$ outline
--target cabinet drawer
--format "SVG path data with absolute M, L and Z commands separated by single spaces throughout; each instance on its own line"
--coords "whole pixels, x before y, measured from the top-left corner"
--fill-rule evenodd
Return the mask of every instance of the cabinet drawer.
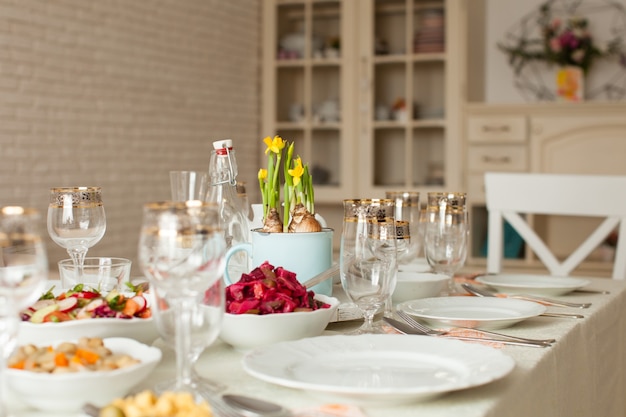
M 521 146 L 494 146 L 470 146 L 468 152 L 468 167 L 470 172 L 474 173 L 478 172 L 497 171 L 527 171 L 527 151 L 525 147 Z
M 468 138 L 469 142 L 496 142 L 500 143 L 525 142 L 527 135 L 527 123 L 525 117 L 470 117 L 468 120 Z
M 484 174 L 480 174 L 470 174 L 467 181 L 467 193 L 468 199 L 471 199 L 473 203 L 485 203 L 485 195 Z

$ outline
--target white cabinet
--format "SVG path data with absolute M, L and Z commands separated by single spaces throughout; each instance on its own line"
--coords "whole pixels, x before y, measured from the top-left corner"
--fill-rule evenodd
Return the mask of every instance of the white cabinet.
M 263 136 L 281 135 L 286 140 L 295 142 L 297 152 L 309 166 L 312 171 L 316 185 L 316 198 L 318 202 L 339 200 L 352 189 L 354 144 L 350 141 L 355 135 L 355 108 L 353 104 L 355 56 L 352 46 L 355 42 L 355 34 L 351 21 L 354 17 L 357 3 L 352 1 L 298 1 L 268 0 L 263 2 L 264 12 L 263 34 L 262 127 Z M 266 162 L 264 157 L 260 162 L 263 167 Z
M 321 203 L 338 203 L 346 197 L 382 197 L 388 189 L 422 190 L 447 189 L 457 192 L 461 186 L 461 112 L 464 56 L 459 47 L 463 29 L 465 0 L 264 0 L 263 46 L 262 135 L 279 134 L 288 140 L 295 141 L 299 153 L 313 168 L 316 181 L 316 202 Z
M 472 236 L 469 265 L 479 265 L 484 263 L 484 248 L 487 231 L 487 214 L 484 202 L 483 175 L 489 171 L 506 171 L 578 174 L 626 175 L 626 103 L 539 103 L 524 105 L 497 105 L 474 104 L 467 106 L 465 137 L 468 149 L 465 174 L 472 225 Z M 562 256 L 571 252 L 598 223 L 593 219 L 558 216 L 535 216 L 529 219 L 546 243 Z M 583 265 L 583 270 L 608 271 L 608 267 L 602 258 L 606 252 L 599 249 Z M 508 259 L 508 265 L 531 267 L 540 265 L 533 253 L 521 252 L 518 259 Z

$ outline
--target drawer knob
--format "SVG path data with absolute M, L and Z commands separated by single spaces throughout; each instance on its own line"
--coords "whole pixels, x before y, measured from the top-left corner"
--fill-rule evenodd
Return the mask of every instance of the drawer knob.
M 487 163 L 491 163 L 506 164 L 511 162 L 511 158 L 508 156 L 495 157 L 486 155 L 485 154 L 482 158 L 483 162 Z
M 510 132 L 510 126 L 508 125 L 483 125 L 482 130 L 486 133 L 506 133 Z

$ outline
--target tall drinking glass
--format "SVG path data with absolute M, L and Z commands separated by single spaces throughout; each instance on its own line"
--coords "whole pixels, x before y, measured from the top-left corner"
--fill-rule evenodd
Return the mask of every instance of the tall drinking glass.
M 218 205 L 192 200 L 184 202 L 173 202 L 151 203 L 145 206 L 139 245 L 139 259 L 141 267 L 156 294 L 156 304 L 155 315 L 160 335 L 165 342 L 175 347 L 176 355 L 176 377 L 174 381 L 167 381 L 155 387 L 156 392 L 173 391 L 187 391 L 197 396 L 202 394 L 202 389 L 192 371 L 193 362 L 198 356 L 201 349 L 211 344 L 218 337 L 224 310 L 224 296 L 221 283 L 224 269 L 224 255 L 226 246 L 223 231 L 218 227 L 219 221 Z
M 69 187 L 67 188 L 51 188 L 50 193 L 50 200 L 48 210 L 47 223 L 48 233 L 55 243 L 66 249 L 77 269 L 79 280 L 81 282 L 83 263 L 88 250 L 102 239 L 106 230 L 106 219 L 102 199 L 100 187 Z
M 469 231 L 469 223 L 466 208 L 466 193 L 437 193 L 433 192 L 428 194 L 428 199 L 424 237 L 425 254 L 429 264 L 434 272 L 447 275 L 450 279 L 446 293 L 451 294 L 455 292 L 453 276 L 464 264 L 466 259 Z
M 399 237 L 406 239 L 403 246 L 399 248 L 398 261 L 399 266 L 408 264 L 415 260 L 419 255 L 422 248 L 422 242 L 418 237 L 420 233 L 420 193 L 409 191 L 386 191 L 386 198 L 394 200 L 395 204 L 395 218 L 396 222 L 401 222 L 402 227 L 408 226 L 408 233 L 399 234 Z
M 193 200 L 207 201 L 209 189 L 208 172 L 192 171 L 170 171 L 170 179 L 171 197 L 173 201 L 184 202 L 184 201 Z
M 20 207 L 2 207 L 0 211 L 0 356 L 0 417 L 9 416 L 4 395 L 6 387 L 6 362 L 15 344 L 19 323 L 18 312 L 27 307 L 38 298 L 42 291 L 47 277 L 48 269 L 46 252 L 39 230 L 39 224 L 40 218 L 38 212 L 33 209 Z
M 387 199 L 368 199 L 366 200 L 344 200 L 344 214 L 342 230 L 340 254 L 340 275 L 342 286 L 348 297 L 361 311 L 364 317 L 364 324 L 353 334 L 367 334 L 384 332 L 381 326 L 374 326 L 373 321 L 374 315 L 384 304 L 394 290 L 397 267 L 396 233 L 394 215 L 394 201 Z
M 419 192 L 405 191 L 386 191 L 386 198 L 394 200 L 396 228 L 397 255 L 398 269 L 403 265 L 407 265 L 416 260 L 422 247 L 422 241 L 419 239 L 420 219 L 420 196 Z M 392 293 L 385 302 L 384 315 L 388 317 L 393 317 Z

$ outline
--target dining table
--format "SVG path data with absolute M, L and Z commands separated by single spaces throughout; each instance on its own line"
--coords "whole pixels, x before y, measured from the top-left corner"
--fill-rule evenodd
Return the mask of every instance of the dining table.
M 557 341 L 549 347 L 491 346 L 514 359 L 514 367 L 511 372 L 501 378 L 483 385 L 442 394 L 432 398 L 407 403 L 357 404 L 363 415 L 369 417 L 412 417 L 417 416 L 440 417 L 458 416 L 469 417 L 524 417 L 539 416 L 626 417 L 626 314 L 626 281 L 592 277 L 585 288 L 609 293 L 575 291 L 557 298 L 568 301 L 592 303 L 590 308 L 548 307 L 548 311 L 581 314 L 584 318 L 561 318 L 536 316 L 499 331 L 507 334 L 532 338 L 553 338 Z M 223 384 L 228 392 L 270 400 L 293 410 L 312 410 L 329 403 L 344 403 L 341 397 L 328 398 L 313 392 L 274 384 L 249 375 L 242 366 L 242 359 L 246 353 L 234 349 L 218 339 L 198 359 L 195 368 L 200 376 Z M 151 376 L 135 387 L 136 391 L 150 388 L 160 380 L 173 377 L 175 372 L 175 354 L 158 339 L 153 344 L 163 349 L 163 358 Z M 26 409 L 12 398 L 12 406 L 15 417 L 27 417 L 86 416 L 80 413 L 55 413 Z M 358 320 L 343 320 L 329 323 L 323 335 L 343 334 L 358 327 L 362 322 Z M 341 285 L 334 284 L 333 291 L 341 292 Z M 405 335 L 404 337 L 430 337 L 415 335 Z

